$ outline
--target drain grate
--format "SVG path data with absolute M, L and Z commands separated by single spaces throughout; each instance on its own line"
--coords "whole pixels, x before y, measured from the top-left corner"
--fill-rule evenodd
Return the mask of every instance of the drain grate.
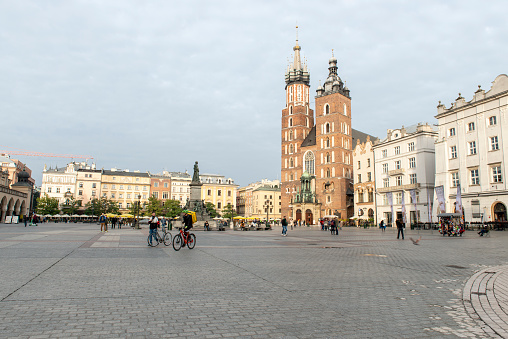
M 456 265 L 446 265 L 446 267 L 460 269 L 466 269 L 467 267 L 460 266 Z

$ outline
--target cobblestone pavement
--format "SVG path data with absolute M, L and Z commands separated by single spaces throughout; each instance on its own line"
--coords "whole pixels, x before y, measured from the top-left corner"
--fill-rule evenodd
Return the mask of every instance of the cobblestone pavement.
M 315 228 L 289 229 L 287 237 L 280 237 L 280 230 L 240 232 L 197 232 L 197 246 L 194 250 L 183 249 L 176 253 L 171 247 L 150 248 L 146 245 L 147 229 L 135 230 L 129 227 L 102 234 L 98 225 L 50 223 L 26 228 L 21 225 L 0 224 L 0 337 L 38 338 L 79 337 L 174 337 L 331 338 L 486 338 L 506 336 L 508 293 L 508 232 L 493 232 L 490 238 L 481 238 L 473 231 L 460 238 L 441 237 L 436 231 L 407 231 L 406 240 L 396 240 L 394 230 L 343 229 L 338 237 Z M 407 239 L 419 237 L 423 238 L 417 247 Z

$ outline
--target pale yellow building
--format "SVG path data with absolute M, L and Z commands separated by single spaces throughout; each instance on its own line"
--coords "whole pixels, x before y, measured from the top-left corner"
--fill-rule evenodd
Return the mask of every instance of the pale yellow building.
M 255 182 L 248 185 L 244 187 L 238 188 L 237 201 L 237 211 L 238 215 L 246 217 L 252 217 L 260 214 L 259 210 L 260 206 L 259 207 L 259 203 L 255 209 L 254 204 L 254 191 L 261 187 L 273 188 L 277 188 L 279 191 L 279 197 L 280 195 L 280 180 L 274 180 L 262 179 L 261 181 Z M 279 204 L 279 207 L 281 203 L 280 198 L 278 201 L 274 201 L 274 205 Z M 280 216 L 280 211 L 275 207 L 275 212 Z M 259 191 L 256 196 L 259 201 Z M 266 195 L 269 199 L 270 194 Z M 266 210 L 265 213 L 265 217 L 266 219 Z M 272 196 L 273 199 L 273 193 Z
M 216 209 L 220 213 L 229 203 L 236 211 L 236 203 L 237 189 L 238 187 L 231 178 L 225 178 L 225 176 L 214 174 L 204 174 L 199 176 L 202 184 L 201 189 L 201 196 L 205 203 L 209 202 L 214 204 Z
M 101 197 L 106 197 L 118 203 L 122 213 L 127 212 L 132 205 L 140 200 L 141 206 L 145 203 L 148 203 L 148 199 L 150 196 L 150 177 L 148 173 L 143 173 L 138 171 L 118 170 L 114 168 L 110 170 L 102 170 Z
M 74 199 L 81 201 L 81 210 L 85 209 L 85 205 L 93 199 L 101 197 L 101 189 L 102 171 L 95 169 L 95 163 L 92 168 L 88 168 L 78 169 L 77 172 L 75 194 Z
M 252 191 L 252 209 L 253 213 L 249 216 L 252 217 L 257 218 L 265 220 L 268 216 L 268 220 L 279 220 L 281 217 L 281 191 L 280 186 L 273 186 L 267 185 L 265 186 L 261 186 L 257 188 Z

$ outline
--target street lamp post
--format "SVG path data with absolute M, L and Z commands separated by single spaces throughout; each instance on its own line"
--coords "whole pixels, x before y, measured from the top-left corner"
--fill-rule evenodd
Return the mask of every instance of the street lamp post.
M 140 194 L 136 197 L 138 198 L 137 205 L 137 210 L 136 227 L 134 228 L 139 229 L 140 229 L 139 222 L 139 218 L 140 202 L 141 196 Z
M 265 206 L 267 215 L 266 220 L 266 227 L 270 226 L 269 225 L 269 214 L 270 200 L 267 199 L 265 202 Z

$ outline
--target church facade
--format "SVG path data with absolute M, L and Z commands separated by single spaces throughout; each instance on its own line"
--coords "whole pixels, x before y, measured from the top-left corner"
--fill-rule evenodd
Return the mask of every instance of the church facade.
M 305 221 L 309 224 L 316 224 L 321 217 L 335 216 L 342 220 L 353 216 L 354 210 L 353 204 L 351 104 L 350 92 L 338 74 L 337 59 L 332 55 L 328 67 L 329 73 L 323 85 L 317 88 L 315 98 L 315 109 L 310 108 L 310 74 L 305 63 L 302 63 L 300 53 L 301 49 L 297 39 L 294 49 L 293 62 L 289 64 L 285 76 L 286 105 L 282 111 L 281 146 L 281 175 L 282 215 L 295 221 Z

